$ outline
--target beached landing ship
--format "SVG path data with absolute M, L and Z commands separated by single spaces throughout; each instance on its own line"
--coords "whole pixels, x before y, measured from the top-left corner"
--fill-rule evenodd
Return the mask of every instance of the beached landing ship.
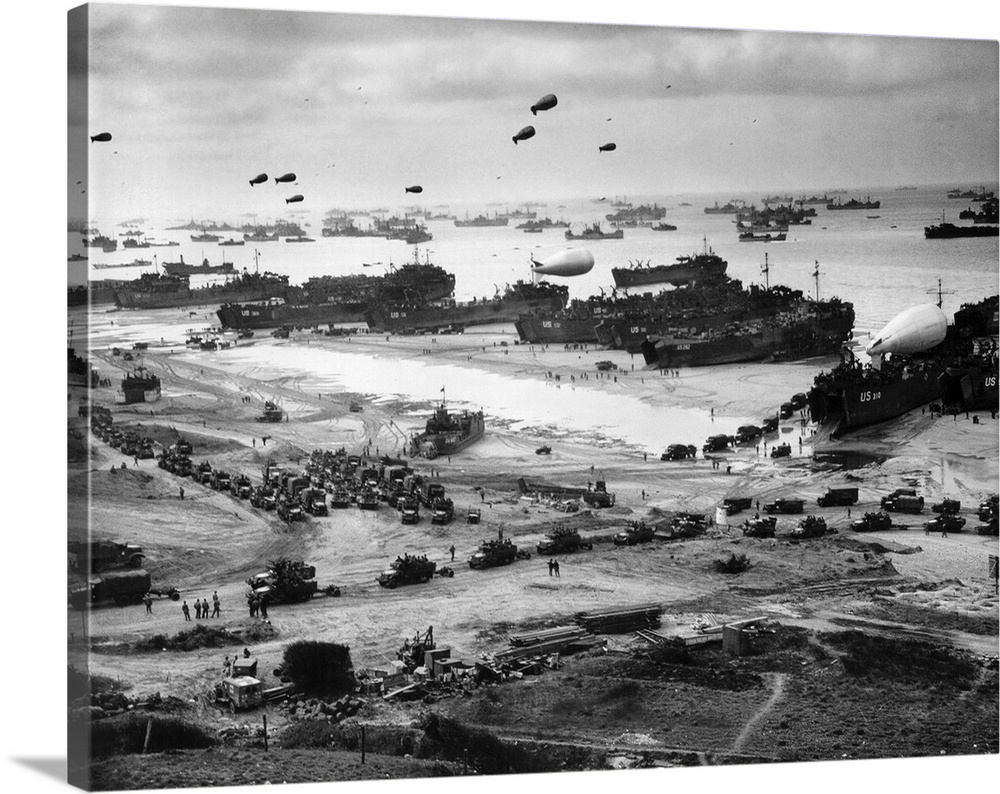
M 497 294 L 494 298 L 458 303 L 449 298 L 436 303 L 419 305 L 395 304 L 374 304 L 365 309 L 364 317 L 370 329 L 395 333 L 415 333 L 445 329 L 460 330 L 469 326 L 514 322 L 522 314 L 537 310 L 558 311 L 565 307 L 568 297 L 568 287 L 541 282 L 537 283 L 519 281 L 512 285 L 508 285 L 503 294 Z
M 835 298 L 827 301 L 802 300 L 765 318 L 730 323 L 721 328 L 706 329 L 703 333 L 687 335 L 651 336 L 640 347 L 647 366 L 653 368 L 672 368 L 766 360 L 798 360 L 813 356 L 835 353 L 851 335 L 854 321 L 853 305 Z
M 161 384 L 159 378 L 142 367 L 137 367 L 133 373 L 127 373 L 123 379 L 121 388 L 115 392 L 115 401 L 119 404 L 131 404 L 143 402 L 154 402 L 160 399 L 161 393 Z
M 287 325 L 307 327 L 328 324 L 364 321 L 364 312 L 369 306 L 406 301 L 421 304 L 451 296 L 455 285 L 455 276 L 428 261 L 419 262 L 415 250 L 414 261 L 378 277 L 362 275 L 312 277 L 300 287 L 286 288 L 282 297 L 265 302 L 226 303 L 216 312 L 223 327 L 236 329 L 271 328 Z
M 833 371 L 817 375 L 809 395 L 810 415 L 815 422 L 836 424 L 838 431 L 869 425 L 895 418 L 915 408 L 940 399 L 947 410 L 991 410 L 999 408 L 997 343 L 998 323 L 998 295 L 976 304 L 963 306 L 955 315 L 954 323 L 949 326 L 943 312 L 932 303 L 905 310 L 888 324 L 868 347 L 873 363 L 864 367 L 848 352 L 842 354 L 842 361 Z
M 448 412 L 444 398 L 431 418 L 427 420 L 425 431 L 411 438 L 411 454 L 417 454 L 431 460 L 443 455 L 454 454 L 482 439 L 485 433 L 484 415 L 482 410 L 477 412 L 463 411 L 459 413 Z
M 228 279 L 225 283 L 210 285 L 199 288 L 191 288 L 188 275 L 176 276 L 147 273 L 132 281 L 121 283 L 113 287 L 112 298 L 119 308 L 131 309 L 173 308 L 231 301 L 255 301 L 264 300 L 281 295 L 288 286 L 288 276 L 266 272 L 261 274 L 245 272 L 240 276 Z

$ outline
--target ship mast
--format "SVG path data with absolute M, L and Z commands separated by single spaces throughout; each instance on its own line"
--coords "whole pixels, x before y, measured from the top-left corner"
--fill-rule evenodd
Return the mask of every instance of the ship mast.
M 812 274 L 815 280 L 816 288 L 816 300 L 817 304 L 820 300 L 819 283 L 819 277 L 820 273 L 818 260 L 816 260 L 814 273 Z
M 254 251 L 255 271 L 259 275 L 259 251 L 255 247 Z
M 938 298 L 937 303 L 937 307 L 941 310 L 943 301 L 942 295 L 947 294 L 954 294 L 954 291 L 946 291 L 942 290 L 942 281 L 939 277 L 938 282 L 938 286 L 936 290 L 928 290 L 926 294 L 937 294 Z
M 762 267 L 761 272 L 765 277 L 765 289 L 769 291 L 769 272 L 768 255 L 765 251 L 765 262 Z

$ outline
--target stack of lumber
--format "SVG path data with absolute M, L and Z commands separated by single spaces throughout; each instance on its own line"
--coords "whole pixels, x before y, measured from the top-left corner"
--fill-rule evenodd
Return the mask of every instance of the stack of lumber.
M 597 638 L 584 629 L 577 626 L 566 626 L 514 635 L 510 639 L 511 647 L 494 655 L 495 661 L 501 663 L 550 654 L 566 652 L 570 648 L 577 649 L 594 645 L 598 642 Z
M 658 603 L 650 603 L 627 607 L 580 613 L 576 615 L 576 622 L 583 628 L 594 633 L 612 634 L 633 632 L 640 629 L 648 629 L 657 627 L 660 623 L 660 616 L 662 612 L 662 605 Z

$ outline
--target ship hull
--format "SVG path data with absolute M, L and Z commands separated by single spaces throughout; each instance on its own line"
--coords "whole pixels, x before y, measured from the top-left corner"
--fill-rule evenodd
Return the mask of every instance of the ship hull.
M 287 287 L 286 283 L 279 283 L 269 287 L 242 288 L 236 289 L 228 285 L 222 285 L 193 290 L 186 288 L 164 292 L 149 292 L 124 288 L 113 291 L 113 299 L 120 309 L 148 309 L 171 308 L 237 301 L 261 301 L 280 296 Z
M 522 316 L 514 322 L 521 341 L 533 344 L 566 343 L 598 343 L 596 329 L 599 319 L 591 317 L 585 318 L 547 318 L 531 316 Z
M 648 368 L 668 368 L 693 367 L 765 360 L 794 360 L 835 353 L 851 333 L 854 316 L 852 308 L 841 313 L 826 317 L 810 319 L 764 327 L 754 331 L 747 328 L 741 332 L 713 338 L 697 338 L 669 337 L 651 338 L 642 343 L 641 350 Z
M 364 322 L 364 304 L 358 303 L 305 305 L 295 306 L 284 304 L 248 303 L 225 303 L 216 313 L 223 327 L 237 330 L 275 328 L 284 325 L 302 326 L 302 327 L 341 323 Z
M 376 306 L 364 311 L 364 318 L 370 329 L 396 333 L 429 330 L 447 327 L 460 327 L 515 322 L 521 315 L 535 310 L 558 311 L 563 307 L 563 300 L 557 297 L 540 300 L 529 300 L 517 299 L 458 304 L 452 307 L 434 307 L 410 309 Z

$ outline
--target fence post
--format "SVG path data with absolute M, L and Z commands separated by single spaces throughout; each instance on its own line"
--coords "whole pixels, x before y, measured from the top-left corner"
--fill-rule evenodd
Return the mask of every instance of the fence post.
M 264 751 L 267 752 L 268 750 L 267 721 L 266 714 L 263 714 L 263 737 Z
M 153 721 L 153 717 L 150 717 L 147 723 L 147 727 L 144 741 L 142 754 L 146 754 L 148 749 Z
M 366 730 L 364 725 L 360 726 L 361 737 L 361 741 L 360 745 L 361 749 L 361 763 L 363 766 L 365 762 L 366 752 Z

